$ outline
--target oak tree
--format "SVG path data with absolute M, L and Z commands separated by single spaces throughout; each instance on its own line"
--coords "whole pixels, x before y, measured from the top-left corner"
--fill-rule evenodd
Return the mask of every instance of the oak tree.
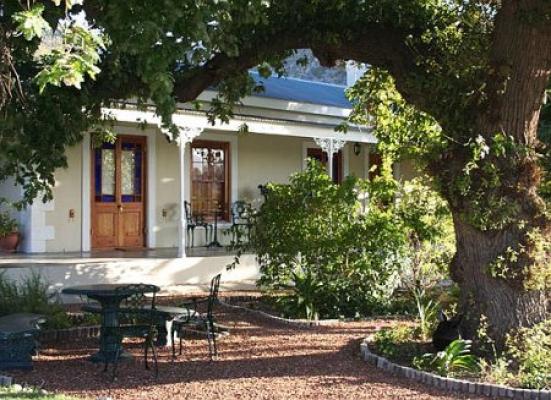
M 93 67 L 80 72 L 85 79 L 77 89 L 71 80 L 43 74 L 55 61 L 36 63 L 37 38 L 27 40 L 18 33 L 16 14 L 43 5 L 42 16 L 53 26 L 60 17 L 58 2 L 7 0 L 0 16 L 0 76 L 17 75 L 16 85 L 4 85 L 4 100 L 0 130 L 3 162 L 0 178 L 15 171 L 29 186 L 29 199 L 38 192 L 33 189 L 47 190 L 54 168 L 63 164 L 63 148 L 81 138 L 81 131 L 101 122 L 99 106 L 134 97 L 141 104 L 151 102 L 168 127 L 177 103 L 193 102 L 202 91 L 216 85 L 220 95 L 209 105 L 195 103 L 213 118 L 228 119 L 233 103 L 257 88 L 246 72 L 256 66 L 263 76 L 284 72 L 283 60 L 296 49 L 309 48 L 325 66 L 344 59 L 370 64 L 371 69 L 349 94 L 356 100 L 353 121 L 372 123 L 384 149 L 398 157 L 413 157 L 431 176 L 452 210 L 458 249 L 452 265 L 452 277 L 461 287 L 465 332 L 473 334 L 482 315 L 486 316 L 495 337 L 502 340 L 510 329 L 531 325 L 546 318 L 546 294 L 549 278 L 549 231 L 551 226 L 545 202 L 538 192 L 541 182 L 543 149 L 537 137 L 538 118 L 551 71 L 551 3 L 547 0 L 247 0 L 165 0 L 161 2 L 88 0 L 81 4 L 70 4 L 70 12 L 84 11 L 87 21 L 109 39 L 105 49 L 95 47 L 100 59 L 97 77 Z M 20 83 L 24 96 L 12 95 Z

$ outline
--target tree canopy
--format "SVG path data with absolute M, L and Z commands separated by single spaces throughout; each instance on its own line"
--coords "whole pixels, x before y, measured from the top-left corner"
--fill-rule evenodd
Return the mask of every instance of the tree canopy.
M 0 179 L 12 174 L 25 187 L 28 201 L 42 191 L 48 199 L 54 169 L 65 164 L 64 148 L 80 139 L 84 130 L 102 129 L 101 106 L 122 99 L 136 98 L 139 104 L 152 103 L 168 128 L 177 103 L 194 101 L 203 90 L 216 85 L 220 94 L 205 110 L 213 118 L 227 119 L 235 102 L 257 88 L 246 72 L 256 66 L 263 77 L 285 73 L 283 60 L 298 48 L 310 48 L 323 65 L 333 65 L 338 59 L 369 63 L 372 68 L 350 93 L 356 103 L 353 121 L 374 123 L 383 148 L 396 155 L 413 156 L 432 176 L 453 213 L 458 249 L 451 272 L 462 289 L 466 326 L 475 327 L 481 315 L 488 315 L 498 335 L 518 326 L 530 325 L 545 318 L 549 222 L 545 203 L 538 194 L 541 178 L 541 147 L 536 134 L 542 100 L 551 72 L 551 2 L 544 0 L 308 0 L 191 0 L 154 2 L 89 0 L 82 1 L 28 1 L 6 0 L 0 15 L 0 104 L 2 108 L 0 131 Z M 83 11 L 89 27 L 68 23 L 57 28 L 62 46 L 37 57 L 37 52 L 47 29 Z

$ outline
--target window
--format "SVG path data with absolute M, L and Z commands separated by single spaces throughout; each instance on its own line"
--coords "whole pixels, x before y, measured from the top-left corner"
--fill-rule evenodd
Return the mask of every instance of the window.
M 342 182 L 343 178 L 343 166 L 342 151 L 337 152 L 339 153 L 333 155 L 333 180 L 336 184 Z M 307 148 L 307 157 L 319 161 L 322 165 L 326 167 L 328 158 L 327 153 L 323 152 L 320 148 Z
M 202 215 L 208 219 L 214 219 L 214 214 L 216 211 L 220 212 L 219 218 L 222 220 L 229 220 L 230 192 L 229 155 L 229 143 L 225 142 L 205 141 L 194 141 L 191 146 L 191 203 L 192 213 Z

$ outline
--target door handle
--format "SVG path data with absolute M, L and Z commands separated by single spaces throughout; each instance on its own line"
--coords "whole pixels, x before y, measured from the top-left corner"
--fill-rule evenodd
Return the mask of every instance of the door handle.
M 121 204 L 117 205 L 117 206 L 119 213 L 122 213 L 123 212 L 123 208 L 122 204 Z

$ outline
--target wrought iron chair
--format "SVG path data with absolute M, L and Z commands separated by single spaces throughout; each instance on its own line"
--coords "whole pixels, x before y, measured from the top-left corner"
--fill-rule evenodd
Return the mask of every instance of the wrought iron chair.
M 171 335 L 172 339 L 172 350 L 173 358 L 176 358 L 176 348 L 175 341 L 177 333 L 179 338 L 179 355 L 182 355 L 183 341 L 183 333 L 189 333 L 206 335 L 211 360 L 218 355 L 217 338 L 220 336 L 228 333 L 227 328 L 217 324 L 214 319 L 213 312 L 214 307 L 218 300 L 218 296 L 221 274 L 217 274 L 211 281 L 209 296 L 200 300 L 196 299 L 181 305 L 183 307 L 188 307 L 190 311 L 189 315 L 176 318 L 173 322 Z M 198 304 L 207 302 L 207 312 L 203 314 L 198 312 L 197 308 Z
M 243 201 L 237 201 L 233 203 L 231 210 L 232 218 L 232 224 L 231 229 L 233 242 L 240 238 L 240 234 L 242 229 L 244 228 L 246 233 L 247 241 L 249 241 L 251 233 L 252 225 L 252 219 L 253 209 L 250 203 Z
M 150 370 L 148 358 L 149 349 L 151 349 L 155 372 L 155 376 L 158 377 L 158 367 L 157 354 L 155 344 L 158 334 L 157 327 L 159 320 L 159 316 L 156 311 L 156 292 L 158 289 L 155 285 L 141 284 L 130 284 L 119 287 L 115 290 L 125 293 L 130 291 L 135 293 L 125 299 L 119 311 L 121 323 L 117 328 L 109 328 L 116 330 L 115 334 L 120 342 L 125 338 L 137 338 L 144 339 L 144 360 L 146 369 Z M 112 378 L 115 379 L 117 370 L 117 366 L 121 356 L 121 346 L 118 346 L 116 353 L 113 359 L 113 373 Z M 108 363 L 106 360 L 104 370 L 107 371 Z M 150 298 L 147 294 L 151 294 Z
M 209 230 L 211 235 L 214 229 L 212 224 L 205 221 L 204 216 L 200 215 L 193 215 L 191 205 L 188 201 L 184 201 L 184 206 L 186 222 L 188 238 L 190 237 L 191 241 L 191 247 L 194 247 L 194 235 L 196 227 L 201 227 L 205 229 L 205 235 L 206 245 L 209 244 Z

